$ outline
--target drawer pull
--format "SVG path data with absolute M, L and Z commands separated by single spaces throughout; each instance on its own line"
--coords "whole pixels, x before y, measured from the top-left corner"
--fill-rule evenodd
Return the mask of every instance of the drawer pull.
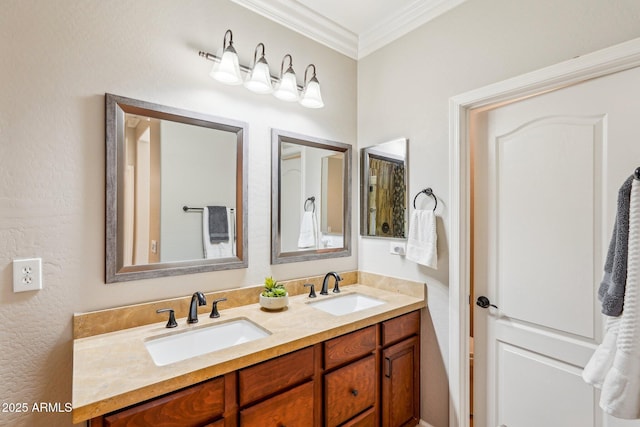
M 357 389 L 353 389 L 351 392 L 354 397 L 357 396 L 358 396 L 358 391 Z

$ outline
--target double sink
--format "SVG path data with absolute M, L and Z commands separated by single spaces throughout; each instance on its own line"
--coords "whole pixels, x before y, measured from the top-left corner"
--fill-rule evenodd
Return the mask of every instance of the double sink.
M 182 331 L 167 334 L 145 340 L 145 346 L 157 366 L 164 366 L 215 351 L 221 350 L 269 336 L 272 333 L 246 318 L 237 318 L 222 323 L 192 328 Z M 341 316 L 357 312 L 385 304 L 382 300 L 358 293 L 350 293 L 322 300 L 306 303 L 311 307 L 335 316 Z

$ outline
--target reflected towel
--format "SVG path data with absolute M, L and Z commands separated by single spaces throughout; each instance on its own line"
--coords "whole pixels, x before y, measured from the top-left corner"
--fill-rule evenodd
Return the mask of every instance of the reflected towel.
M 203 241 L 204 259 L 212 259 L 232 257 L 235 255 L 234 247 L 235 243 L 235 220 L 234 215 L 229 208 L 224 208 L 225 212 L 227 228 L 227 237 L 226 241 L 216 243 L 212 243 L 211 240 L 209 227 L 210 223 L 210 211 L 206 206 L 203 210 L 203 224 L 202 228 L 203 232 Z
M 224 206 L 207 206 L 206 209 L 208 212 L 208 230 L 210 242 L 214 243 L 229 242 L 229 232 L 228 209 Z
M 437 270 L 437 243 L 436 220 L 435 213 L 431 210 L 414 210 L 411 217 L 406 252 L 406 259 Z
M 301 222 L 298 243 L 298 248 L 308 248 L 317 246 L 317 232 L 318 234 L 317 220 L 314 211 L 305 211 L 302 217 Z

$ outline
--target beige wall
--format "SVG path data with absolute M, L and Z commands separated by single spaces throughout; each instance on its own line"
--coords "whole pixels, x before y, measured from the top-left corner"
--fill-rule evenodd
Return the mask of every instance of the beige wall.
M 356 62 L 224 0 L 115 0 L 107 2 L 96 0 L 1 0 L 0 5 L 0 265 L 0 360 L 1 402 L 68 402 L 71 395 L 71 313 L 237 286 L 256 284 L 269 275 L 282 279 L 353 268 L 428 282 L 430 308 L 424 321 L 422 417 L 435 427 L 446 427 L 447 405 L 446 365 L 448 340 L 447 236 L 448 172 L 448 99 L 453 95 L 640 36 L 640 1 L 631 0 L 471 0 L 359 62 L 356 82 Z M 104 96 L 106 92 L 249 122 L 249 269 L 108 285 L 104 284 Z M 389 254 L 387 242 L 361 238 L 352 258 L 274 266 L 269 265 L 270 242 L 269 131 L 271 127 L 354 144 L 357 130 L 359 148 L 403 136 L 410 139 L 410 198 L 420 189 L 431 185 L 440 199 L 440 265 L 437 271 L 417 267 Z M 216 51 L 227 28 L 234 29 L 234 41 L 243 63 L 248 63 L 257 42 L 264 41 L 273 73 L 284 54 L 291 53 L 299 76 L 310 61 L 316 63 L 327 107 L 317 112 L 214 82 L 207 76 L 211 64 L 196 56 L 199 49 Z M 34 293 L 12 294 L 12 258 L 43 257 L 44 290 Z M 0 426 L 69 426 L 69 414 L 0 414 Z
M 439 265 L 437 270 L 421 267 L 389 253 L 389 243 L 381 240 L 361 238 L 359 242 L 359 269 L 428 283 L 429 313 L 423 325 L 422 418 L 435 427 L 446 427 L 448 415 L 448 389 L 446 369 L 448 356 L 448 253 L 449 173 L 448 116 L 449 98 L 458 94 L 550 65 L 640 36 L 640 3 L 636 0 L 470 0 L 358 62 L 358 148 L 402 137 L 410 139 L 409 196 L 411 201 L 417 191 L 431 186 L 439 199 L 438 212 Z
M 317 262 L 270 266 L 270 127 L 352 144 L 356 143 L 356 62 L 225 0 L 108 0 L 1 0 L 0 7 L 0 307 L 0 402 L 69 402 L 71 398 L 72 347 L 71 322 L 73 313 L 217 289 L 258 284 L 268 275 L 281 279 L 320 274 L 330 270 L 354 270 L 357 266 L 357 248 L 351 257 Z M 249 122 L 249 269 L 104 285 L 104 189 L 105 185 L 104 92 Z M 220 85 L 207 76 L 212 64 L 199 57 L 198 50 L 217 51 L 227 28 L 234 30 L 234 42 L 243 63 L 248 63 L 258 42 L 263 42 L 274 75 L 284 54 L 291 53 L 300 82 L 306 65 L 315 62 L 327 107 L 321 110 L 311 110 L 238 88 Z M 12 292 L 12 258 L 42 257 L 44 290 L 18 294 Z M 70 414 L 0 414 L 0 426 L 70 426 Z

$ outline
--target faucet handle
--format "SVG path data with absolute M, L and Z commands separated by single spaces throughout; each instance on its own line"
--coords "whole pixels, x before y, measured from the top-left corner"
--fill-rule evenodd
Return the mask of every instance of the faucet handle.
M 175 318 L 174 309 L 165 308 L 164 309 L 160 309 L 156 310 L 156 314 L 157 313 L 169 312 L 169 317 L 168 321 L 166 325 L 166 328 L 173 328 L 178 326 L 178 325 Z
M 310 283 L 306 283 L 308 284 L 304 284 L 304 287 L 310 287 L 310 292 L 308 296 L 310 298 L 316 298 L 315 288 L 314 284 Z
M 220 317 L 220 315 L 218 311 L 217 304 L 220 302 L 227 301 L 227 298 L 221 298 L 214 300 L 212 303 L 212 309 L 211 313 L 209 317 L 212 318 L 216 318 Z
M 339 282 L 343 280 L 340 275 L 336 273 L 335 278 L 335 283 L 334 288 L 332 292 L 335 293 L 340 293 L 339 284 Z

